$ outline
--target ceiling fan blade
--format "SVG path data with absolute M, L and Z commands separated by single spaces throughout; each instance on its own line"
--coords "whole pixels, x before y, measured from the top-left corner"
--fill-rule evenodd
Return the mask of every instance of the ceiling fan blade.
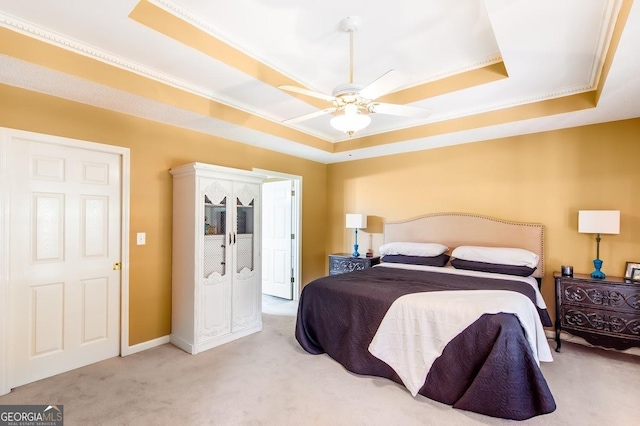
M 370 112 L 390 115 L 410 117 L 419 118 L 425 118 L 430 115 L 432 111 L 431 109 L 421 108 L 404 105 L 384 103 L 372 103 L 369 107 Z
M 337 99 L 333 96 L 313 91 L 307 89 L 289 85 L 282 85 L 278 87 L 279 89 L 300 94 L 317 98 L 330 102 L 332 102 Z
M 303 121 L 307 120 L 323 115 L 332 113 L 338 110 L 338 108 L 336 107 L 331 107 L 325 109 L 308 114 L 293 118 L 289 119 L 283 121 L 283 123 L 287 123 L 289 124 Z
M 406 76 L 398 71 L 395 70 L 391 70 L 386 73 L 360 91 L 358 95 L 362 98 L 370 100 L 374 100 L 380 97 L 407 83 L 408 80 Z

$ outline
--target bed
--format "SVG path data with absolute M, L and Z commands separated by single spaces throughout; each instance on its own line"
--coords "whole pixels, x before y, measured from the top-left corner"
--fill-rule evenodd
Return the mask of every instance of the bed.
M 538 265 L 528 277 L 452 268 L 448 262 L 444 267 L 384 262 L 373 268 L 320 278 L 306 285 L 300 297 L 296 326 L 296 340 L 310 354 L 327 354 L 353 373 L 383 377 L 404 385 L 411 392 L 461 409 L 501 418 L 522 420 L 554 411 L 557 406 L 539 367 L 540 361 L 551 361 L 551 354 L 542 327 L 552 325 L 538 287 L 544 274 L 543 225 L 511 222 L 471 214 L 453 213 L 438 213 L 402 222 L 388 223 L 384 225 L 384 244 L 436 242 L 449 248 L 448 257 L 452 249 L 464 246 L 479 247 L 518 248 L 537 255 Z M 404 331 L 407 335 L 415 334 L 410 341 L 398 340 L 397 324 L 410 305 L 414 316 L 432 318 L 436 315 L 454 316 L 454 312 L 483 309 L 486 301 L 487 308 L 444 343 L 438 334 L 433 339 L 425 337 L 431 329 Z M 434 353 L 418 373 L 404 370 L 402 363 L 411 364 L 416 353 L 422 363 L 423 353 Z M 503 296 L 517 300 L 521 308 L 534 312 L 526 314 L 500 306 Z M 402 357 L 399 365 L 384 357 L 385 349 L 391 348 L 390 353 Z M 404 323 L 418 323 L 414 317 Z M 416 347 L 416 341 L 430 348 Z

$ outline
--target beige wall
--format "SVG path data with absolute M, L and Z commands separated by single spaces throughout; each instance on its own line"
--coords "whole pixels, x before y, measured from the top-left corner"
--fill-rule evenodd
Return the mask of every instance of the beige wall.
M 637 164 L 640 157 L 640 119 L 636 119 L 489 141 L 338 164 L 328 165 L 328 221 L 330 232 L 328 247 L 330 252 L 351 251 L 353 232 L 344 228 L 344 213 L 365 213 L 370 217 L 367 232 L 372 233 L 374 250 L 379 248 L 383 222 L 407 219 L 433 212 L 469 212 L 518 221 L 542 223 L 545 227 L 545 251 L 546 261 L 543 294 L 548 305 L 554 305 L 553 272 L 559 270 L 561 264 L 572 264 L 575 272 L 589 273 L 593 270 L 592 261 L 595 256 L 595 236 L 577 233 L 577 211 L 587 209 L 616 209 L 621 211 L 621 231 L 619 235 L 603 235 L 600 258 L 604 260 L 603 272 L 620 277 L 624 272 L 625 261 L 640 261 L 640 168 Z M 364 252 L 372 243 L 366 232 L 359 234 L 360 252 Z
M 577 210 L 582 209 L 620 209 L 622 214 L 621 235 L 603 237 L 601 252 L 605 272 L 611 275 L 622 275 L 625 260 L 640 261 L 640 200 L 635 193 L 640 186 L 640 169 L 636 166 L 640 153 L 640 119 L 617 122 L 325 166 L 321 164 L 81 104 L 6 86 L 0 84 L 0 126 L 128 147 L 131 151 L 130 345 L 167 335 L 170 331 L 171 274 L 171 180 L 168 168 L 195 161 L 246 169 L 255 167 L 303 176 L 303 229 L 302 284 L 325 274 L 328 253 L 350 251 L 354 234 L 344 229 L 344 213 L 361 212 L 369 215 L 369 228 L 360 235 L 361 253 L 371 246 L 377 250 L 384 221 L 400 220 L 438 211 L 472 212 L 505 219 L 545 224 L 546 275 L 543 284 L 543 293 L 549 305 L 553 305 L 553 285 L 551 274 L 562 264 L 572 264 L 577 272 L 590 272 L 595 250 L 594 236 L 577 234 Z M 135 232 L 147 232 L 147 246 L 135 246 Z
M 130 344 L 135 344 L 170 334 L 171 316 L 171 264 L 172 192 L 171 177 L 168 170 L 172 167 L 195 161 L 244 169 L 259 168 L 303 176 L 303 217 L 302 278 L 303 284 L 324 274 L 326 253 L 325 246 L 325 231 L 318 224 L 326 223 L 326 165 L 141 119 L 0 84 L 0 126 L 131 148 L 130 271 Z M 135 246 L 135 232 L 147 232 L 146 246 Z

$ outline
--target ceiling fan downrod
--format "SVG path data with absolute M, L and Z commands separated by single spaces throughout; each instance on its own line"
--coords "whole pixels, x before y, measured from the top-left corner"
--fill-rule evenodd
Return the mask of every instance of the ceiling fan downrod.
M 354 32 L 358 30 L 359 18 L 353 17 L 347 17 L 340 22 L 339 27 L 341 30 L 349 33 L 349 49 L 350 55 L 349 78 L 349 83 L 353 83 L 354 57 Z

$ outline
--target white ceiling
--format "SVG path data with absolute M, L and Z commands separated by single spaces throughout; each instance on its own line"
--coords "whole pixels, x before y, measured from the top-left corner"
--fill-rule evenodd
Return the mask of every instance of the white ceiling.
M 393 68 L 408 77 L 405 89 L 503 61 L 509 78 L 416 101 L 410 104 L 434 111 L 427 119 L 414 119 L 378 114 L 372 115 L 372 124 L 354 136 L 365 137 L 429 123 L 439 122 L 595 90 L 622 0 L 460 0 L 453 2 L 434 0 L 363 1 L 326 0 L 322 2 L 235 0 L 147 0 L 220 39 L 310 89 L 330 94 L 334 87 L 349 81 L 349 36 L 337 27 L 344 17 L 357 17 L 360 26 L 355 34 L 355 81 L 366 85 Z M 318 107 L 262 81 L 128 17 L 140 0 L 89 1 L 85 0 L 0 0 L 0 25 L 69 49 L 278 123 L 286 119 L 317 111 Z M 597 107 L 584 110 L 435 135 L 427 134 L 398 142 L 333 153 L 262 131 L 243 127 L 213 117 L 200 114 L 8 56 L 0 54 L 0 83 L 21 87 L 327 163 L 337 162 L 636 117 L 640 117 L 640 2 L 634 2 Z M 349 139 L 329 125 L 330 114 L 289 126 L 334 144 Z

